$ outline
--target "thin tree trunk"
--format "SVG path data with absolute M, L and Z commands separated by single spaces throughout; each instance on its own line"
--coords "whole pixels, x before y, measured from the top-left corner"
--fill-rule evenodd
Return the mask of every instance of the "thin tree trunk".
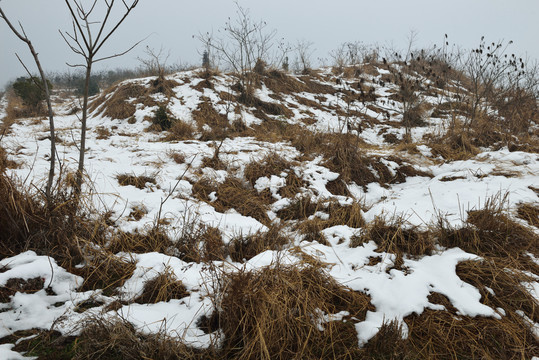
M 47 204 L 49 208 L 52 206 L 52 186 L 54 179 L 56 159 L 56 140 L 54 120 L 54 116 L 50 99 L 50 90 L 47 82 L 46 77 L 39 60 L 38 55 L 21 25 L 22 34 L 18 32 L 9 20 L 1 8 L 0 9 L 0 16 L 7 24 L 15 35 L 21 40 L 27 44 L 38 68 L 46 96 L 46 100 L 48 109 L 49 122 L 49 126 L 51 146 L 50 165 L 48 179 L 45 191 Z
M 83 177 L 86 141 L 87 117 L 88 103 L 89 85 L 91 73 L 92 64 L 93 60 L 88 58 L 86 69 L 86 76 L 83 97 L 83 103 L 81 125 L 81 137 L 79 153 L 79 160 L 77 173 L 76 180 L 76 184 L 75 191 L 76 195 L 80 195 L 82 188 Z

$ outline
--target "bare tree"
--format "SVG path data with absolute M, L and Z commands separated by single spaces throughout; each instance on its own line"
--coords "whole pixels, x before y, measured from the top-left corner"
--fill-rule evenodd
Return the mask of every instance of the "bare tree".
M 309 73 L 311 69 L 311 57 L 314 51 L 312 47 L 314 43 L 304 39 L 298 41 L 296 45 L 296 53 L 297 57 L 296 61 L 298 66 L 301 73 L 305 75 Z
M 50 90 L 37 53 L 32 43 L 29 39 L 21 23 L 19 23 L 21 30 L 20 32 L 15 28 L 1 8 L 0 9 L 0 16 L 6 23 L 13 33 L 22 41 L 26 43 L 33 57 L 39 72 L 41 78 L 41 82 L 38 82 L 30 73 L 25 65 L 16 53 L 16 56 L 27 71 L 38 87 L 44 91 L 48 110 L 51 149 L 49 173 L 45 191 L 46 200 L 49 207 L 52 207 L 52 196 L 51 191 L 55 173 L 56 155 L 56 140 L 54 118 L 50 96 Z
M 167 62 L 170 56 L 170 51 L 166 51 L 162 46 L 157 50 L 146 46 L 145 53 L 147 57 L 143 58 L 137 57 L 137 59 L 147 71 L 148 75 L 153 76 L 157 76 L 160 81 L 163 81 L 166 73 L 168 69 Z
M 251 19 L 248 9 L 244 9 L 236 2 L 237 10 L 237 18 L 234 20 L 229 19 L 222 30 L 226 36 L 222 37 L 215 37 L 213 33 L 199 34 L 197 37 L 204 45 L 206 49 L 212 49 L 221 54 L 223 58 L 232 70 L 238 74 L 239 83 L 244 100 L 249 101 L 254 89 L 254 80 L 252 73 L 255 68 L 266 62 L 268 54 L 273 44 L 272 41 L 277 31 L 266 31 L 267 24 L 263 21 L 255 22 Z
M 97 55 L 104 45 L 116 31 L 135 7 L 139 4 L 139 0 L 121 0 L 120 8 L 123 4 L 123 12 L 117 21 L 109 25 L 111 15 L 115 6 L 116 0 L 104 0 L 102 1 L 94 0 L 89 7 L 85 7 L 81 0 L 64 0 L 70 12 L 73 27 L 72 32 L 59 32 L 70 48 L 74 53 L 83 57 L 84 63 L 75 65 L 67 64 L 72 67 L 80 67 L 84 68 L 86 73 L 83 94 L 83 102 L 81 124 L 81 134 L 78 169 L 76 176 L 75 191 L 77 197 L 81 191 L 83 174 L 86 143 L 87 115 L 88 108 L 89 86 L 92 68 L 95 63 L 124 55 L 141 42 L 139 41 L 125 51 L 107 56 L 98 58 Z M 92 17 L 98 5 L 104 3 L 104 9 L 105 15 L 101 21 L 94 20 Z
M 507 50 L 512 43 L 512 41 L 505 43 L 503 41 L 487 44 L 482 36 L 479 46 L 470 52 L 463 65 L 464 71 L 468 77 L 470 93 L 468 99 L 469 112 L 466 124 L 468 130 L 475 125 L 477 118 L 488 109 L 488 103 L 492 102 L 495 95 L 505 84 L 508 79 L 514 76 L 518 79 L 526 72 L 520 72 L 525 66 L 522 59 L 518 59 L 514 54 L 508 55 Z

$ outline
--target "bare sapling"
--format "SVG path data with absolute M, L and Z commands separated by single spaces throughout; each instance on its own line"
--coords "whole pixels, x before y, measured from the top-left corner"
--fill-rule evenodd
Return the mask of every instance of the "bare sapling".
M 45 195 L 48 207 L 52 207 L 52 186 L 55 174 L 56 156 L 56 140 L 54 119 L 54 115 L 50 98 L 50 93 L 49 84 L 46 78 L 37 53 L 32 43 L 28 37 L 22 25 L 19 22 L 20 32 L 14 27 L 0 6 L 0 16 L 6 23 L 13 33 L 22 41 L 26 43 L 34 59 L 40 75 L 41 81 L 37 81 L 35 77 L 31 75 L 27 68 L 18 55 L 16 56 L 27 71 L 30 77 L 40 89 L 44 92 L 48 110 L 50 139 L 51 147 L 50 162 L 48 178 L 45 190 Z
M 98 62 L 121 56 L 127 53 L 140 43 L 140 41 L 136 43 L 125 51 L 102 57 L 97 57 L 97 55 L 104 45 L 116 31 L 132 11 L 138 5 L 139 0 L 128 1 L 122 0 L 119 6 L 124 8 L 122 14 L 117 21 L 110 24 L 111 20 L 111 15 L 116 4 L 116 0 L 104 0 L 102 1 L 94 0 L 89 7 L 83 5 L 82 0 L 64 0 L 67 6 L 71 17 L 73 28 L 71 32 L 59 32 L 72 51 L 76 54 L 81 56 L 84 60 L 82 64 L 67 64 L 72 67 L 82 67 L 85 71 L 85 81 L 83 93 L 83 101 L 81 121 L 81 137 L 79 151 L 79 160 L 75 183 L 75 194 L 77 198 L 80 195 L 82 186 L 86 143 L 87 117 L 90 79 L 93 65 Z M 101 21 L 92 19 L 94 13 L 100 4 L 104 4 L 104 15 Z
M 222 30 L 225 35 L 224 37 L 217 37 L 210 33 L 200 34 L 196 37 L 203 43 L 205 49 L 213 50 L 219 54 L 227 64 L 238 76 L 238 82 L 240 89 L 242 102 L 249 104 L 252 100 L 255 83 L 255 78 L 252 72 L 265 65 L 268 55 L 272 46 L 276 31 L 266 31 L 266 21 L 254 22 L 251 18 L 248 10 L 243 8 L 236 3 L 237 9 L 237 17 L 234 21 L 229 18 Z

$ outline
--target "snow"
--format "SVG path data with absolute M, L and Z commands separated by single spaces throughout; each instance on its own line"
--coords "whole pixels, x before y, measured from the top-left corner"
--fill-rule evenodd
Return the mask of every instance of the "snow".
M 539 160 L 536 154 L 507 150 L 485 151 L 470 160 L 445 162 L 433 159 L 429 146 L 418 144 L 419 155 L 400 154 L 420 169 L 432 173 L 434 177 L 408 177 L 404 183 L 382 186 L 373 182 L 364 189 L 352 183 L 349 187 L 352 197 L 334 196 L 325 186 L 340 175 L 323 166 L 323 157 L 305 159 L 288 143 L 266 143 L 247 136 L 222 140 L 219 158 L 230 166 L 228 171 L 202 168 L 202 158 L 213 156 L 216 143 L 196 140 L 172 142 L 159 141 L 160 135 L 143 131 L 150 124 L 143 120 L 156 109 L 138 104 L 134 124 L 93 114 L 89 120 L 89 128 L 105 127 L 113 133 L 106 139 L 98 139 L 94 131 L 89 131 L 86 172 L 93 188 L 86 188 L 96 212 L 111 211 L 119 229 L 125 231 L 143 231 L 156 222 L 159 214 L 170 221 L 167 231 L 173 240 L 185 227 L 202 225 L 218 227 L 226 243 L 239 234 L 247 235 L 268 230 L 267 226 L 234 210 L 221 213 L 192 195 L 193 184 L 201 178 L 208 177 L 221 182 L 229 175 L 242 177 L 246 165 L 274 152 L 295 163 L 291 170 L 307 184 L 301 195 L 311 196 L 315 200 L 337 199 L 342 205 L 358 201 L 366 205 L 364 216 L 368 223 L 381 215 L 388 218 L 403 216 L 410 225 L 430 225 L 441 214 L 455 227 L 466 221 L 466 210 L 479 209 L 491 198 L 508 193 L 506 207 L 512 211 L 518 203 L 537 203 L 537 195 L 529 186 L 539 184 Z M 196 325 L 197 319 L 215 310 L 210 298 L 215 274 L 206 264 L 187 263 L 175 257 L 157 253 L 132 254 L 137 269 L 113 297 L 105 297 L 99 291 L 83 292 L 78 291 L 83 279 L 58 266 L 55 260 L 29 251 L 1 261 L 0 286 L 13 278 L 30 279 L 41 277 L 54 294 L 43 289 L 32 294 L 16 293 L 0 311 L 0 338 L 20 330 L 36 328 L 48 329 L 52 326 L 65 333 L 78 333 L 77 324 L 84 319 L 104 312 L 107 304 L 119 299 L 128 303 L 116 311 L 107 311 L 106 316 L 121 316 L 143 332 L 163 331 L 198 347 L 208 347 L 220 334 L 204 334 Z M 312 242 L 301 242 L 301 236 L 293 232 L 300 250 L 328 264 L 326 271 L 340 283 L 369 295 L 376 310 L 368 312 L 366 319 L 355 323 L 359 343 L 363 344 L 375 335 L 383 323 L 395 319 L 401 322 L 412 313 L 420 314 L 426 309 L 444 310 L 443 306 L 430 303 L 427 298 L 432 291 L 446 295 L 460 315 L 498 317 L 506 315 L 503 309 L 493 309 L 481 303 L 479 290 L 461 280 L 455 272 L 458 262 L 481 259 L 460 249 L 439 249 L 431 255 L 413 258 L 405 257 L 402 270 L 392 268 L 396 259 L 395 255 L 376 251 L 376 243 L 369 242 L 355 248 L 349 246 L 351 238 L 362 231 L 341 225 L 322 230 L 330 246 Z M 34 119 L 25 119 L 13 125 L 11 133 L 5 135 L 2 144 L 11 159 L 21 164 L 19 169 L 8 169 L 11 175 L 39 187 L 48 172 L 48 148 L 46 121 L 34 125 Z M 168 107 L 175 117 L 192 123 L 192 112 L 206 96 L 224 114 L 224 104 L 217 105 L 219 91 L 229 91 L 232 79 L 225 75 L 215 78 L 215 91 L 205 88 L 203 93 L 193 88 L 202 79 L 195 79 L 195 72 L 186 72 L 172 76 L 179 84 Z M 164 271 L 171 271 L 190 291 L 187 297 L 154 304 L 129 303 L 143 292 L 143 284 Z M 58 145 L 58 152 L 66 170 L 74 171 L 77 159 L 78 120 L 76 116 L 58 114 L 56 118 L 57 129 L 64 142 Z M 297 252 L 286 249 L 280 252 L 265 251 L 243 264 L 226 261 L 213 261 L 212 266 L 223 271 L 254 270 L 277 263 L 300 264 Z M 295 95 L 317 101 L 310 92 L 283 96 L 283 102 L 296 105 L 295 116 L 281 121 L 301 123 L 301 110 L 310 109 L 317 121 L 311 128 L 320 131 L 342 131 L 340 119 L 330 111 L 308 108 L 296 101 Z M 269 189 L 275 201 L 270 206 L 269 217 L 275 219 L 275 212 L 291 204 L 291 199 L 281 197 L 277 192 L 286 184 L 287 172 L 257 179 L 254 188 L 259 192 Z M 358 136 L 367 143 L 380 145 L 384 139 L 379 130 L 386 129 L 402 137 L 403 131 L 382 123 L 365 129 Z M 121 174 L 154 176 L 157 182 L 142 189 L 119 185 L 115 177 Z M 100 299 L 105 304 L 80 314 L 74 311 L 76 305 L 91 297 Z M 418 141 L 442 120 L 433 120 L 431 126 L 413 129 L 412 136 Z M 238 115 L 248 126 L 262 121 L 244 108 Z M 24 358 L 11 350 L 12 344 L 0 345 L 0 358 Z M 262 101 L 275 102 L 265 85 L 255 93 Z M 144 208 L 148 211 L 138 222 L 128 216 L 134 207 Z M 538 281 L 525 284 L 532 295 L 539 299 Z M 169 155 L 175 152 L 185 155 L 186 163 L 177 165 Z M 392 93 L 390 85 L 376 88 L 377 94 L 386 98 Z M 337 96 L 328 95 L 322 105 L 343 103 Z M 342 318 L 346 313 L 325 314 L 327 321 Z M 366 154 L 389 154 L 384 148 L 374 148 Z M 392 161 L 383 160 L 393 172 L 399 165 Z M 380 263 L 369 265 L 369 258 L 380 258 Z M 0 103 L 0 120 L 5 104 L 3 99 Z M 152 78 L 139 80 L 147 84 Z M 216 200 L 215 192 L 209 199 Z

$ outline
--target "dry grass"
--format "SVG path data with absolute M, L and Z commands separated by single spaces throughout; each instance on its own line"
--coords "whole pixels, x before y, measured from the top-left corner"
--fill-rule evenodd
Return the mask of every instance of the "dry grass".
M 206 202 L 215 208 L 218 212 L 224 212 L 230 209 L 234 209 L 244 216 L 250 216 L 264 224 L 269 224 L 271 223 L 266 212 L 267 205 L 273 200 L 265 197 L 249 185 L 244 183 L 239 179 L 232 177 L 228 177 L 224 182 L 220 184 L 208 179 L 202 179 L 193 185 L 193 193 L 200 199 Z M 215 201 L 211 201 L 208 195 L 214 191 L 217 198 Z
M 181 281 L 177 279 L 173 272 L 170 268 L 165 268 L 165 270 L 149 281 L 145 282 L 142 294 L 135 299 L 135 302 L 142 304 L 151 304 L 161 302 L 167 302 L 173 299 L 180 299 L 190 295 Z
M 356 358 L 359 352 L 356 333 L 352 324 L 339 321 L 324 321 L 324 315 L 337 313 L 344 310 L 349 312 L 349 316 L 360 320 L 364 319 L 367 310 L 374 310 L 367 295 L 352 291 L 337 283 L 319 267 L 313 266 L 297 267 L 278 265 L 254 271 L 241 271 L 222 275 L 223 292 L 218 301 L 218 323 L 224 335 L 223 349 L 229 358 L 240 359 L 320 359 L 324 358 L 341 359 Z
M 20 278 L 12 278 L 8 280 L 4 286 L 0 286 L 0 303 L 10 303 L 12 296 L 18 292 L 22 293 L 31 294 L 42 290 L 45 286 L 43 277 L 34 278 L 25 280 Z
M 86 255 L 86 261 L 83 268 L 75 268 L 71 270 L 74 274 L 84 277 L 84 281 L 81 287 L 82 291 L 101 289 L 105 295 L 110 295 L 114 294 L 117 288 L 123 285 L 125 281 L 131 277 L 136 267 L 135 262 L 131 259 L 121 258 L 113 254 L 100 249 L 88 249 Z
M 177 151 L 172 151 L 167 154 L 174 162 L 178 164 L 182 164 L 185 163 L 186 159 L 185 154 L 181 152 Z
M 466 251 L 485 256 L 520 258 L 524 252 L 530 252 L 537 256 L 539 253 L 539 237 L 534 233 L 528 229 L 512 220 L 504 213 L 503 206 L 506 198 L 499 196 L 493 198 L 488 199 L 483 209 L 479 210 L 469 211 L 466 225 L 461 228 L 453 228 L 440 221 L 438 240 L 441 245 L 448 247 L 459 247 Z
M 111 135 L 111 134 L 110 130 L 102 126 L 98 126 L 95 131 L 97 135 L 96 138 L 96 139 L 100 140 L 104 140 L 108 139 Z
M 204 359 L 215 358 L 214 350 L 199 350 L 188 347 L 176 338 L 172 338 L 164 333 L 145 335 L 137 331 L 134 326 L 124 320 L 117 318 L 106 318 L 102 317 L 90 319 L 77 339 L 72 353 L 75 360 L 111 359 L 129 359 L 133 360 L 146 359 L 161 359 L 165 360 L 182 359 Z
M 361 228 L 365 226 L 365 221 L 363 217 L 363 207 L 360 203 L 356 201 L 349 205 L 340 205 L 338 202 L 330 201 L 328 202 L 320 202 L 317 204 L 316 211 L 322 211 L 327 215 L 327 219 L 318 217 L 300 222 L 297 226 L 298 230 L 305 236 L 304 240 L 311 241 L 316 241 L 322 244 L 327 244 L 327 241 L 321 231 L 327 228 L 339 225 L 345 225 L 354 228 Z
M 245 178 L 254 186 L 257 180 L 262 177 L 271 177 L 271 175 L 276 175 L 278 176 L 286 170 L 291 168 L 292 164 L 291 162 L 285 159 L 276 152 L 271 152 L 258 161 L 253 161 L 246 166 L 244 172 Z
M 538 354 L 537 344 L 523 323 L 513 322 L 491 318 L 475 318 L 464 316 L 458 316 L 445 311 L 426 310 L 422 315 L 411 315 L 405 319 L 409 329 L 409 337 L 408 341 L 414 348 L 415 358 L 442 359 L 530 359 Z
M 174 120 L 171 126 L 168 130 L 168 132 L 165 138 L 166 141 L 176 141 L 189 140 L 194 138 L 195 129 L 192 125 L 186 122 L 179 120 Z
M 16 162 L 9 159 L 6 150 L 2 147 L 0 147 L 0 173 L 4 173 L 6 169 L 14 169 L 19 167 L 19 166 Z
M 124 252 L 125 253 L 146 253 L 151 252 L 170 253 L 173 246 L 173 243 L 170 238 L 159 229 L 159 227 L 154 227 L 143 233 L 136 231 L 132 233 L 117 232 L 110 238 L 106 248 L 109 252 L 114 253 Z
M 127 119 L 133 116 L 136 110 L 135 102 L 128 102 L 129 99 L 137 99 L 146 95 L 147 89 L 142 85 L 129 82 L 107 90 L 92 102 L 89 108 L 92 112 L 99 109 L 99 113 L 100 113 L 113 119 Z
M 522 219 L 526 221 L 531 225 L 539 228 L 539 205 L 531 203 L 523 203 L 518 205 L 517 212 L 517 216 Z
M 200 226 L 192 224 L 191 225 L 187 224 L 180 235 L 174 242 L 174 246 L 177 250 L 181 259 L 187 262 L 208 262 L 216 260 L 224 260 L 227 255 L 226 248 L 222 238 L 221 232 L 218 228 L 207 226 Z
M 288 206 L 278 211 L 277 214 L 278 217 L 283 220 L 305 220 L 316 213 L 316 212 L 324 209 L 324 205 L 322 203 L 313 201 L 310 195 L 302 195 L 294 198 Z
M 427 231 L 420 231 L 415 227 L 407 225 L 403 219 L 399 218 L 393 219 L 388 221 L 383 218 L 377 218 L 367 225 L 364 232 L 360 236 L 352 238 L 351 246 L 355 247 L 372 240 L 378 245 L 377 251 L 393 253 L 399 255 L 405 254 L 417 256 L 424 255 L 430 255 L 434 249 L 435 240 L 432 234 Z
M 139 83 L 131 82 L 124 82 L 110 88 L 101 93 L 97 98 L 93 100 L 89 107 L 90 112 L 97 112 L 113 119 L 127 119 L 132 117 L 136 110 L 136 104 L 140 103 L 147 107 L 160 105 L 150 95 L 157 93 L 162 93 L 169 99 L 173 94 L 172 89 L 179 85 L 176 81 L 165 79 L 157 79 L 150 82 L 148 87 Z
M 118 183 L 122 186 L 134 186 L 140 189 L 144 189 L 148 183 L 156 185 L 156 180 L 155 176 L 139 175 L 140 176 L 129 174 L 120 174 L 116 176 Z
M 292 242 L 291 240 L 281 234 L 281 227 L 276 225 L 271 225 L 268 231 L 255 233 L 250 235 L 240 235 L 231 239 L 228 245 L 227 251 L 232 261 L 239 262 L 246 261 L 267 250 L 280 250 L 286 245 Z
M 78 237 L 99 241 L 104 234 L 95 230 L 102 230 L 100 222 L 86 220 L 83 215 L 73 214 L 72 204 L 64 193 L 58 193 L 52 200 L 52 208 L 47 207 L 41 193 L 35 192 L 25 189 L 13 179 L 7 177 L 4 172 L 0 172 L 0 222 L 2 226 L 0 233 L 0 258 L 12 256 L 28 250 L 33 250 L 42 255 L 52 255 L 63 266 L 80 262 L 82 258 L 82 251 L 75 241 Z

